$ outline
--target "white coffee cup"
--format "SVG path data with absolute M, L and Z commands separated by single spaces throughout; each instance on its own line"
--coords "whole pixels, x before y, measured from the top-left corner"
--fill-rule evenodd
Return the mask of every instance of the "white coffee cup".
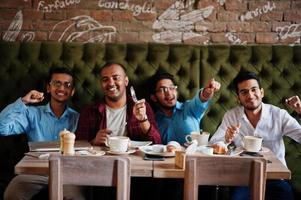
M 194 131 L 189 134 L 191 135 L 186 135 L 185 140 L 186 138 L 187 143 L 191 143 L 191 141 L 196 140 L 198 143 L 198 145 L 208 145 L 208 141 L 209 139 L 210 133 L 206 132 L 202 132 L 200 135 L 200 132 L 198 132 Z
M 112 137 L 108 137 L 106 144 L 110 149 L 110 151 L 117 152 L 126 152 L 128 150 L 129 142 L 129 138 L 125 136 L 110 136 Z
M 212 147 L 206 146 L 200 146 L 197 148 L 197 152 L 198 152 L 209 155 L 213 155 L 214 149 Z
M 198 140 L 198 138 L 200 134 L 200 132 L 194 131 L 192 132 L 188 135 L 185 136 L 185 138 L 186 142 L 190 144 L 190 142 L 191 144 L 193 140 Z
M 202 145 L 200 146 L 208 145 L 208 144 L 210 133 L 206 132 L 203 132 L 199 135 L 198 140 L 198 144 L 199 146 Z
M 261 150 L 262 146 L 262 137 L 254 136 L 244 136 L 244 147 L 247 151 L 252 152 L 259 152 Z

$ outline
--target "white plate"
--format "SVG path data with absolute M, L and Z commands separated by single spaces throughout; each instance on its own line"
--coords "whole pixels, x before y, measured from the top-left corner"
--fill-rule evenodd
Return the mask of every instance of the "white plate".
M 153 141 L 132 141 L 131 139 L 130 144 L 130 148 L 138 148 L 143 146 L 147 146 L 153 143 L 151 142 Z
M 239 147 L 236 148 L 236 149 L 232 151 L 230 155 L 224 154 L 214 154 L 211 156 L 237 156 L 246 150 L 243 149 L 245 148 Z M 208 155 L 207 153 L 206 155 Z
M 153 147 L 151 146 L 141 146 L 143 147 L 139 147 L 140 151 L 141 151 L 146 154 L 155 155 L 166 157 L 174 157 L 175 155 L 175 153 L 171 152 L 164 152 L 160 153 L 156 152 L 153 151 Z
M 125 152 L 121 152 L 111 151 L 107 151 L 107 153 L 115 155 L 125 155 L 134 153 L 136 151 L 133 149 L 131 149 Z
M 89 156 L 101 156 L 105 155 L 105 151 L 96 150 L 92 149 L 88 149 L 90 150 L 86 150 L 76 151 L 76 155 Z

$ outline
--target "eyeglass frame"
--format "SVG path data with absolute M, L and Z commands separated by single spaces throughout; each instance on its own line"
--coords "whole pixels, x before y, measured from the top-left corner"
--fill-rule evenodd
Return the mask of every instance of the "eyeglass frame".
M 73 82 L 63 82 L 56 80 L 51 80 L 49 83 L 49 85 L 51 85 L 57 88 L 59 88 L 63 85 L 64 88 L 68 89 L 72 89 L 73 87 Z
M 163 94 L 169 91 L 176 91 L 178 87 L 177 85 L 171 85 L 173 86 L 169 86 L 165 87 L 167 86 L 162 86 L 157 89 L 156 92 Z

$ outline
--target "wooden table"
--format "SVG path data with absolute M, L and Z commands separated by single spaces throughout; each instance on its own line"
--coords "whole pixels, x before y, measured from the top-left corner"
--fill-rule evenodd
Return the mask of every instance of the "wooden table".
M 122 155 L 130 157 L 131 163 L 131 176 L 136 177 L 143 177 L 166 178 L 184 178 L 184 170 L 176 167 L 174 158 L 167 158 L 163 161 L 149 161 L 143 160 L 143 152 L 138 151 L 133 154 L 127 155 Z M 41 159 L 25 156 L 15 167 L 15 174 L 33 174 L 48 175 L 49 167 L 48 163 L 48 159 Z M 262 153 L 265 158 L 272 162 L 267 164 L 267 179 L 291 179 L 291 173 L 289 169 L 280 162 L 274 154 L 270 151 Z
M 17 164 L 15 167 L 15 173 L 18 174 L 29 174 L 44 175 L 48 175 L 49 171 L 49 166 L 48 159 L 40 159 L 28 156 L 24 156 Z M 131 166 L 131 176 L 134 177 L 152 177 L 153 169 L 153 161 L 149 161 L 143 160 L 143 153 L 142 153 L 138 151 L 133 154 L 127 155 L 123 155 L 121 156 L 126 156 L 130 158 Z M 52 152 L 52 154 L 58 154 L 58 152 Z
M 271 163 L 267 162 L 267 179 L 291 179 L 291 171 L 277 158 L 273 152 L 269 150 L 268 152 L 265 152 L 261 154 L 269 161 L 271 161 Z M 184 170 L 179 168 L 175 166 L 175 159 L 173 158 L 166 158 L 165 161 L 154 161 L 153 177 L 156 178 L 184 178 Z

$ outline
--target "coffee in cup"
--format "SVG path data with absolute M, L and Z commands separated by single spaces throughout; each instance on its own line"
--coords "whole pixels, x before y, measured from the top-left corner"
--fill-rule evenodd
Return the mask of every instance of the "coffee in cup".
M 107 145 L 110 149 L 110 151 L 117 152 L 126 152 L 128 150 L 129 142 L 129 138 L 125 136 L 111 136 L 110 138 L 109 136 L 106 142 L 106 147 Z
M 262 137 L 254 136 L 244 136 L 244 149 L 245 147 L 246 151 L 253 152 L 259 152 L 261 150 L 262 146 Z

